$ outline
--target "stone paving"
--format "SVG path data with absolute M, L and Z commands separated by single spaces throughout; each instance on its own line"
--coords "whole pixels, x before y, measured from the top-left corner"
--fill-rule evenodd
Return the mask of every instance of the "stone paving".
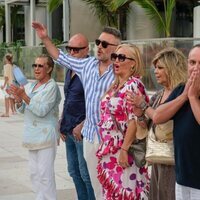
M 8 118 L 4 117 L 0 117 L 0 200 L 34 200 L 35 196 L 31 188 L 28 169 L 28 153 L 27 149 L 23 148 L 21 144 L 22 140 L 23 124 L 23 115 L 19 114 L 15 114 L 17 115 L 12 115 Z M 56 181 L 57 189 L 57 200 L 65 200 L 63 199 L 72 200 L 76 200 L 76 194 L 73 183 L 71 178 L 67 172 L 67 166 L 65 152 L 65 147 L 63 141 L 58 148 L 55 164 Z M 4 110 L 4 102 L 2 97 L 0 95 L 0 115 Z

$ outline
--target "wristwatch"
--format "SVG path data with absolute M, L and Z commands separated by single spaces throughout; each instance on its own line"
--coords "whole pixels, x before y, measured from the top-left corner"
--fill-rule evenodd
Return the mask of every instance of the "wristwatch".
M 145 113 L 146 109 L 150 106 L 144 101 L 143 100 L 139 107 L 143 110 L 141 111 L 144 111 Z
M 143 113 L 141 116 L 137 117 L 138 121 L 141 122 L 145 121 L 146 119 L 145 115 Z

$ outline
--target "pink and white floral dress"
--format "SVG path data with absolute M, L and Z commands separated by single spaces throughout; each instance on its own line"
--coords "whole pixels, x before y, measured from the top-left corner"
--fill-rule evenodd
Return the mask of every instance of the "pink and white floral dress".
M 135 165 L 134 158 L 129 155 L 128 159 L 130 167 L 126 168 L 122 168 L 117 162 L 119 156 L 120 148 L 123 143 L 129 120 L 135 118 L 131 105 L 126 102 L 126 91 L 128 90 L 137 93 L 138 89 L 144 96 L 146 101 L 150 100 L 146 94 L 144 86 L 140 80 L 132 76 L 128 80 L 120 89 L 114 96 L 115 88 L 105 95 L 101 102 L 101 119 L 99 123 L 100 131 L 102 142 L 96 154 L 98 158 L 98 164 L 97 168 L 98 172 L 98 178 L 103 188 L 104 198 L 107 200 L 131 200 L 148 199 L 149 185 L 149 179 L 147 167 L 143 167 L 139 168 Z M 123 132 L 121 133 L 112 119 L 111 113 L 116 120 L 118 125 Z

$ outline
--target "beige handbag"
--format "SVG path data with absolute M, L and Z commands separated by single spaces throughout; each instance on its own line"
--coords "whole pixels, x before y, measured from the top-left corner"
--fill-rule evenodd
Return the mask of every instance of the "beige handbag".
M 170 120 L 169 121 L 163 124 L 157 125 L 155 129 L 155 133 L 153 132 L 153 128 L 150 129 L 149 132 L 147 140 L 146 161 L 147 161 L 150 163 L 154 163 L 170 165 L 174 165 L 174 155 L 173 136 L 173 122 L 174 121 Z

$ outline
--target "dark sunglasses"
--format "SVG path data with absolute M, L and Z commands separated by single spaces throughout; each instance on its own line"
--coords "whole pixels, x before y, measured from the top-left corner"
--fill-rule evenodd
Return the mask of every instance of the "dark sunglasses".
M 37 67 L 42 68 L 45 66 L 41 64 L 32 64 L 32 67 L 35 68 Z
M 119 45 L 109 43 L 105 41 L 102 41 L 98 39 L 97 40 L 96 38 L 95 43 L 98 47 L 101 43 L 101 45 L 103 48 L 107 48 L 109 44 L 110 45 L 113 46 L 117 46 Z
M 79 53 L 79 51 L 86 48 L 87 47 L 73 47 L 67 46 L 65 47 L 68 53 L 69 53 L 73 50 L 74 53 Z
M 113 53 L 111 55 L 111 59 L 112 61 L 116 61 L 117 57 L 120 62 L 124 62 L 126 59 L 133 60 L 135 59 L 127 57 L 123 54 L 119 54 Z

